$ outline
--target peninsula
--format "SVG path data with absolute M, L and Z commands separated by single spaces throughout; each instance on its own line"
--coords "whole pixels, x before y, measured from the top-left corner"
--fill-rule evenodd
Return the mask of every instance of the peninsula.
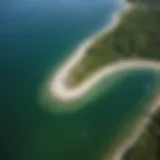
M 64 102 L 73 101 L 84 97 L 99 81 L 105 77 L 109 77 L 122 71 L 125 71 L 142 68 L 147 69 L 152 69 L 158 73 L 160 70 L 160 17 L 160 0 L 127 0 L 122 2 L 126 6 L 122 8 L 114 15 L 112 23 L 106 29 L 82 43 L 78 47 L 65 63 L 59 68 L 51 79 L 49 85 L 50 95 L 57 99 Z M 117 157 L 112 159 L 118 160 L 122 159 L 123 160 L 159 160 L 160 140 L 159 141 L 160 125 L 159 113 L 156 109 L 157 114 L 151 114 L 151 110 L 149 110 L 150 119 L 144 118 L 145 123 L 138 127 L 137 132 L 133 137 L 129 137 L 129 140 L 121 148 Z M 145 133 L 139 129 L 144 127 L 146 131 Z M 121 151 L 130 145 L 126 152 Z M 159 100 L 158 102 L 157 107 L 158 108 L 160 104 Z M 151 144 L 148 147 L 147 143 Z M 157 102 L 157 98 L 154 102 Z
M 159 50 L 160 52 L 160 30 L 159 32 L 160 24 L 160 4 L 158 0 L 127 0 L 129 1 L 122 0 L 121 2 L 125 5 L 114 15 L 112 23 L 103 31 L 92 37 L 81 44 L 77 48 L 64 64 L 57 70 L 50 82 L 50 91 L 52 95 L 61 101 L 65 100 L 69 101 L 74 100 L 81 98 L 87 94 L 99 81 L 105 77 L 110 76 L 125 70 L 139 68 L 150 68 L 158 70 L 160 69 L 159 61 L 160 57 Z

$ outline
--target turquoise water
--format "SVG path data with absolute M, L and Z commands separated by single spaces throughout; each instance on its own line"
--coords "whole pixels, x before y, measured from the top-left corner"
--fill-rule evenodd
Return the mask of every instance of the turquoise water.
M 132 114 L 137 109 L 141 107 L 142 100 L 148 92 L 152 90 L 156 80 L 152 72 L 146 72 L 142 71 L 138 73 L 133 73 L 122 81 L 113 87 L 111 91 L 100 95 L 93 101 L 82 109 L 77 112 L 65 114 L 58 114 L 42 109 L 37 100 L 38 90 L 50 72 L 60 61 L 66 57 L 73 48 L 82 40 L 94 32 L 100 27 L 110 20 L 110 16 L 117 8 L 116 1 L 96 0 L 87 0 L 83 1 L 77 0 L 56 1 L 42 0 L 39 1 L 35 0 L 29 1 L 19 0 L 11 1 L 8 0 L 0 2 L 0 10 L 1 14 L 0 21 L 0 49 L 1 97 L 1 129 L 2 138 L 0 139 L 3 159 L 12 160 L 54 160 L 99 160 L 107 148 L 107 144 L 111 141 L 118 129 L 119 122 L 123 120 L 125 116 Z M 146 90 L 145 84 L 150 84 L 150 89 Z

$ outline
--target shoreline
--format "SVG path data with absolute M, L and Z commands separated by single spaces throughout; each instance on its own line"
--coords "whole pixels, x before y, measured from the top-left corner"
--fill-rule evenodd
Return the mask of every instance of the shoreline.
M 158 94 L 157 92 L 156 96 L 154 96 L 154 100 L 151 101 L 148 106 L 147 109 L 144 109 L 143 113 L 141 113 L 138 119 L 135 123 L 133 127 L 133 129 L 134 131 L 130 133 L 129 134 L 125 140 L 117 147 L 119 148 L 115 150 L 117 151 L 112 151 L 114 152 L 112 156 L 110 158 L 113 160 L 123 160 L 123 156 L 125 149 L 131 148 L 133 144 L 142 136 L 145 131 L 146 128 L 152 121 L 151 117 L 154 116 L 155 112 L 159 109 L 160 103 L 160 98 L 159 100 L 160 94 L 160 92 L 158 88 L 157 90 Z M 104 160 L 108 157 L 106 156 L 107 157 L 102 160 Z
M 51 89 L 52 95 L 58 99 L 64 101 L 69 101 L 78 99 L 84 97 L 87 93 L 89 91 L 93 88 L 93 86 L 97 85 L 99 81 L 103 79 L 104 77 L 106 78 L 114 75 L 121 72 L 137 69 L 150 69 L 154 71 L 156 71 L 160 70 L 160 66 L 159 62 L 152 61 L 146 60 L 122 60 L 110 65 L 105 67 L 96 73 L 88 80 L 87 80 L 81 85 L 73 89 L 71 89 L 66 86 L 65 85 L 65 79 L 69 71 L 65 70 L 69 68 L 65 67 L 64 71 L 52 81 L 51 85 Z
M 136 69 L 147 69 L 155 71 L 160 71 L 160 64 L 158 61 L 154 61 L 142 59 L 131 59 L 118 61 L 113 63 L 114 64 L 104 66 L 103 68 L 95 72 L 92 77 L 86 80 L 80 85 L 78 87 L 72 88 L 67 87 L 65 82 L 70 72 L 79 61 L 84 57 L 87 52 L 87 49 L 95 43 L 98 38 L 116 28 L 121 19 L 121 15 L 127 10 L 131 10 L 132 6 L 132 4 L 127 3 L 126 0 L 122 0 L 122 4 L 124 3 L 123 7 L 120 8 L 113 16 L 110 24 L 109 24 L 103 29 L 99 32 L 89 38 L 82 43 L 77 46 L 77 48 L 62 65 L 56 72 L 53 78 L 51 78 L 50 86 L 50 90 L 53 97 L 60 101 L 64 101 L 65 102 L 77 100 L 86 96 L 89 91 L 94 87 L 99 84 L 100 81 L 104 78 L 110 77 L 114 75 L 123 71 L 128 71 Z M 146 126 L 150 123 L 150 119 L 142 114 L 138 120 L 139 122 L 137 126 L 137 122 L 134 127 L 134 131 L 122 142 L 116 151 L 116 154 L 114 151 L 111 159 L 116 160 L 120 160 L 122 159 L 125 148 L 134 144 L 143 133 L 144 130 Z M 158 105 L 160 105 L 160 99 L 159 101 L 160 94 L 158 94 L 154 99 L 150 105 L 148 105 L 152 107 L 147 107 L 147 113 L 152 115 L 159 109 Z
M 109 31 L 113 29 L 118 25 L 120 18 L 119 19 L 121 12 L 122 12 L 130 7 L 127 6 L 126 0 L 117 0 L 120 7 L 112 16 L 111 18 L 111 22 L 105 26 L 101 28 L 98 32 L 92 35 L 77 46 L 75 50 L 73 50 L 73 51 L 65 61 L 57 70 L 52 79 L 51 77 L 51 87 L 53 92 L 51 93 L 55 96 L 57 92 L 60 95 L 60 96 L 64 94 L 62 93 L 63 92 L 59 93 L 58 92 L 62 90 L 66 93 L 62 99 L 59 97 L 62 101 L 64 99 L 65 101 L 65 96 L 67 96 L 67 89 L 68 91 L 70 90 L 67 86 L 63 86 L 63 84 L 65 85 L 65 79 L 67 79 L 67 75 L 69 75 L 70 70 L 78 63 L 80 59 L 82 59 L 85 55 L 87 51 L 87 50 L 95 41 L 106 33 L 111 32 Z M 79 88 L 83 86 L 81 84 L 81 86 Z M 92 76 L 95 77 L 95 75 Z M 57 86 L 59 87 L 56 87 Z M 65 89 L 66 88 L 66 91 Z
M 107 75 L 105 74 L 112 74 L 107 72 L 114 72 L 115 69 L 120 67 L 113 66 L 114 64 L 110 66 L 103 66 L 105 67 L 95 72 L 92 77 L 88 79 L 79 86 L 74 88 L 75 89 L 68 88 L 65 84 L 65 82 L 70 72 L 79 61 L 84 57 L 87 52 L 87 50 L 92 44 L 96 42 L 97 39 L 115 29 L 119 23 L 124 12 L 131 9 L 132 8 L 132 4 L 127 3 L 126 0 L 118 0 L 119 6 L 120 4 L 120 9 L 113 14 L 112 18 L 111 23 L 106 26 L 101 30 L 82 43 L 77 46 L 77 47 L 64 63 L 56 72 L 50 82 L 51 94 L 58 99 L 64 101 L 69 101 L 74 99 L 78 99 L 84 96 L 94 86 L 102 79 Z M 106 73 L 104 73 L 105 71 L 106 69 Z

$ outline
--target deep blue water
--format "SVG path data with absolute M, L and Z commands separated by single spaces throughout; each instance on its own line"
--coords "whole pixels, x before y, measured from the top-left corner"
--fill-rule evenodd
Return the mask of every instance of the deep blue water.
M 0 139 L 2 151 L 2 159 L 13 160 L 92 160 L 99 160 L 102 150 L 106 147 L 111 134 L 116 133 L 116 128 L 112 130 L 113 126 L 126 115 L 129 110 L 128 107 L 133 108 L 147 93 L 145 89 L 145 83 L 154 85 L 155 81 L 154 75 L 150 72 L 139 73 L 132 75 L 117 86 L 111 92 L 106 95 L 104 94 L 97 99 L 86 108 L 76 113 L 72 113 L 65 115 L 58 115 L 44 111 L 37 103 L 37 95 L 38 89 L 45 79 L 49 71 L 57 64 L 81 41 L 96 31 L 105 24 L 110 21 L 110 17 L 117 8 L 116 0 L 49 0 L 2 0 L 0 3 L 0 71 L 1 77 L 0 81 L 1 91 L 0 97 L 1 97 L 0 111 L 2 124 L 0 130 L 2 135 Z M 119 109 L 119 113 L 114 111 Z

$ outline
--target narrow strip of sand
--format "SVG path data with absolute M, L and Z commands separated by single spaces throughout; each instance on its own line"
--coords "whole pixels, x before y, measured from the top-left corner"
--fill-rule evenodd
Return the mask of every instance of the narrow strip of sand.
M 62 101 L 70 101 L 82 98 L 96 85 L 105 77 L 106 78 L 116 74 L 122 71 L 126 71 L 136 69 L 158 69 L 160 68 L 159 66 L 160 66 L 158 62 L 151 61 L 145 60 L 122 60 L 117 62 L 113 62 L 113 64 L 111 65 L 107 65 L 103 68 L 94 73 L 93 76 L 86 80 L 85 82 L 78 86 L 73 88 L 68 87 L 66 83 L 67 79 L 70 75 L 71 70 L 80 62 L 87 52 L 88 48 L 94 44 L 97 39 L 117 26 L 119 22 L 121 14 L 132 7 L 132 5 L 127 3 L 125 0 L 121 0 L 122 1 L 119 1 L 120 5 L 120 9 L 114 14 L 112 22 L 107 28 L 98 33 L 84 42 L 84 43 L 80 44 L 74 52 L 64 64 L 57 70 L 50 83 L 50 90 L 51 94 L 59 100 Z
M 78 86 L 74 88 L 70 88 L 66 85 L 66 81 L 71 71 L 81 60 L 87 53 L 88 48 L 95 42 L 97 38 L 102 36 L 105 33 L 110 31 L 110 30 L 115 28 L 119 22 L 120 18 L 120 12 L 130 9 L 130 5 L 129 4 L 125 4 L 126 6 L 124 7 L 114 15 L 112 23 L 104 30 L 87 40 L 82 44 L 79 45 L 73 54 L 57 71 L 51 80 L 50 87 L 51 94 L 59 100 L 62 101 L 66 101 L 66 102 L 82 98 L 86 96 L 88 92 L 104 78 L 106 78 L 114 75 L 121 72 L 122 71 L 127 71 L 137 69 L 151 69 L 155 71 L 160 71 L 160 64 L 158 61 L 142 60 L 135 59 L 129 60 L 123 60 L 115 62 L 114 63 L 110 65 L 106 65 L 103 69 L 98 70 L 94 75 L 85 81 L 85 82 Z M 124 148 L 133 144 L 143 132 L 144 128 L 141 126 L 146 126 L 149 122 L 148 118 L 143 117 L 140 123 L 136 128 L 136 129 L 132 135 L 126 140 L 125 141 L 121 147 L 117 152 L 112 158 L 114 160 L 119 160 L 121 159 Z M 154 103 L 156 102 L 156 106 L 160 104 L 160 102 L 156 99 Z M 125 0 L 123 0 L 123 3 L 125 3 Z M 154 111 L 156 107 L 154 107 Z M 152 107 L 152 111 L 153 113 L 153 109 Z
M 87 92 L 101 80 L 105 77 L 106 78 L 121 72 L 122 71 L 127 71 L 135 69 L 152 69 L 156 71 L 160 70 L 160 63 L 158 62 L 146 60 L 122 60 L 115 63 L 113 64 L 105 67 L 97 72 L 90 78 L 80 85 L 75 88 L 70 88 L 67 86 L 65 82 L 72 67 L 72 66 L 69 65 L 72 63 L 67 63 L 69 64 L 62 67 L 65 67 L 61 70 L 59 72 L 52 80 L 51 83 L 51 93 L 52 93 L 54 97 L 58 98 L 60 100 L 67 101 L 71 100 L 75 100 L 81 98 L 87 94 Z
M 125 152 L 127 150 L 132 147 L 132 146 L 145 132 L 146 127 L 151 123 L 152 123 L 152 119 L 151 118 L 160 108 L 160 91 L 158 90 L 158 92 L 151 103 L 149 105 L 145 111 L 145 114 L 141 115 L 139 119 L 138 117 L 138 121 L 133 128 L 133 132 L 131 132 L 131 134 L 119 145 L 118 146 L 116 150 L 112 155 L 110 158 L 112 160 L 123 160 L 123 155 Z M 148 116 L 144 115 L 147 114 Z M 106 160 L 106 158 L 103 159 Z
M 130 9 L 131 5 L 126 2 L 126 0 L 118 0 L 119 7 L 120 9 L 113 15 L 111 23 L 106 27 L 96 34 L 92 36 L 84 42 L 78 46 L 77 45 L 77 49 L 74 52 L 62 66 L 57 70 L 55 74 L 51 80 L 51 84 L 50 88 L 51 90 L 51 94 L 58 99 L 67 101 L 72 100 L 83 97 L 87 92 L 105 76 L 107 75 L 108 76 L 119 68 L 120 67 L 115 67 L 115 65 L 110 66 L 106 66 L 104 69 L 100 70 L 94 74 L 91 78 L 85 81 L 84 83 L 73 89 L 72 87 L 72 89 L 67 86 L 65 82 L 70 74 L 71 70 L 75 67 L 87 53 L 88 48 L 89 48 L 94 44 L 97 39 L 106 33 L 112 30 L 116 27 L 119 22 L 121 14 L 123 14 L 123 12 Z

